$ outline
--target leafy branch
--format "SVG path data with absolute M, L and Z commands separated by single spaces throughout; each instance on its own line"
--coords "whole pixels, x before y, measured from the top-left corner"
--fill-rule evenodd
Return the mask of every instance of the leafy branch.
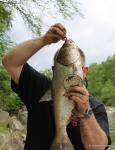
M 75 14 L 79 14 L 78 6 L 78 2 L 75 0 L 40 0 L 0 0 L 0 4 L 4 5 L 5 7 L 6 8 L 11 11 L 11 12 L 13 16 L 14 12 L 18 12 L 22 17 L 26 25 L 30 28 L 32 32 L 38 34 L 36 35 L 40 35 L 43 27 L 44 27 L 45 24 L 44 17 L 49 17 L 50 14 L 50 18 L 54 18 L 52 17 L 57 16 L 57 13 L 61 15 L 66 19 L 70 18 L 71 19 Z

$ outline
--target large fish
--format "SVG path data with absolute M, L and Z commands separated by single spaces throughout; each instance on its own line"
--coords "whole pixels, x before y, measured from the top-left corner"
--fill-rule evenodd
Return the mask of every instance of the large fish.
M 68 122 L 72 114 L 72 110 L 74 109 L 74 102 L 70 100 L 66 97 L 64 95 L 65 91 L 71 86 L 82 84 L 83 76 L 82 65 L 82 61 L 79 50 L 75 43 L 70 39 L 66 39 L 65 43 L 63 45 L 56 53 L 54 59 L 53 75 L 52 88 L 52 95 L 54 102 L 54 111 L 55 125 L 56 131 L 55 136 L 55 144 L 53 145 L 58 144 L 57 149 L 55 148 L 50 148 L 54 150 L 61 149 L 66 149 L 67 145 L 70 145 L 70 141 L 66 131 L 66 128 L 68 124 Z M 71 149 L 69 148 L 68 148 L 69 150 Z

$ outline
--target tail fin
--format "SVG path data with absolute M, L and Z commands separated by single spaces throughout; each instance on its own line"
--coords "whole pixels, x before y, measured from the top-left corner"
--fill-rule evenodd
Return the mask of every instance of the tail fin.
M 70 140 L 69 141 L 69 137 L 68 140 L 67 144 L 60 144 L 56 143 L 56 142 L 55 138 L 54 141 L 53 141 L 51 146 L 49 150 L 75 150 Z

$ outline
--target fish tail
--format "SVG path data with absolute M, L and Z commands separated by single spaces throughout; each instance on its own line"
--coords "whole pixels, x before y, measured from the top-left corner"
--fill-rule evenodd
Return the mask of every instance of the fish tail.
M 62 142 L 60 143 L 56 143 L 58 142 L 55 137 L 54 142 L 53 140 L 52 144 L 49 150 L 75 150 L 71 142 L 67 136 L 66 143 L 62 144 Z M 63 139 L 63 138 L 62 137 L 62 139 Z M 64 140 L 65 140 L 65 139 L 64 138 Z

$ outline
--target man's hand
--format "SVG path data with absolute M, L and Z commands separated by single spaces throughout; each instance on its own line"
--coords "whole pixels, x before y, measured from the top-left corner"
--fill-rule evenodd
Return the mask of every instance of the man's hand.
M 47 44 L 56 43 L 61 40 L 65 40 L 66 36 L 66 30 L 64 26 L 62 24 L 58 23 L 54 25 L 49 28 L 49 29 L 43 37 L 42 35 L 43 41 L 46 45 Z
M 72 99 L 75 103 L 76 111 L 77 109 L 78 113 L 83 114 L 86 112 L 89 106 L 89 94 L 87 90 L 84 86 L 72 86 L 74 87 L 70 87 L 68 91 L 63 95 L 67 96 L 71 101 Z

